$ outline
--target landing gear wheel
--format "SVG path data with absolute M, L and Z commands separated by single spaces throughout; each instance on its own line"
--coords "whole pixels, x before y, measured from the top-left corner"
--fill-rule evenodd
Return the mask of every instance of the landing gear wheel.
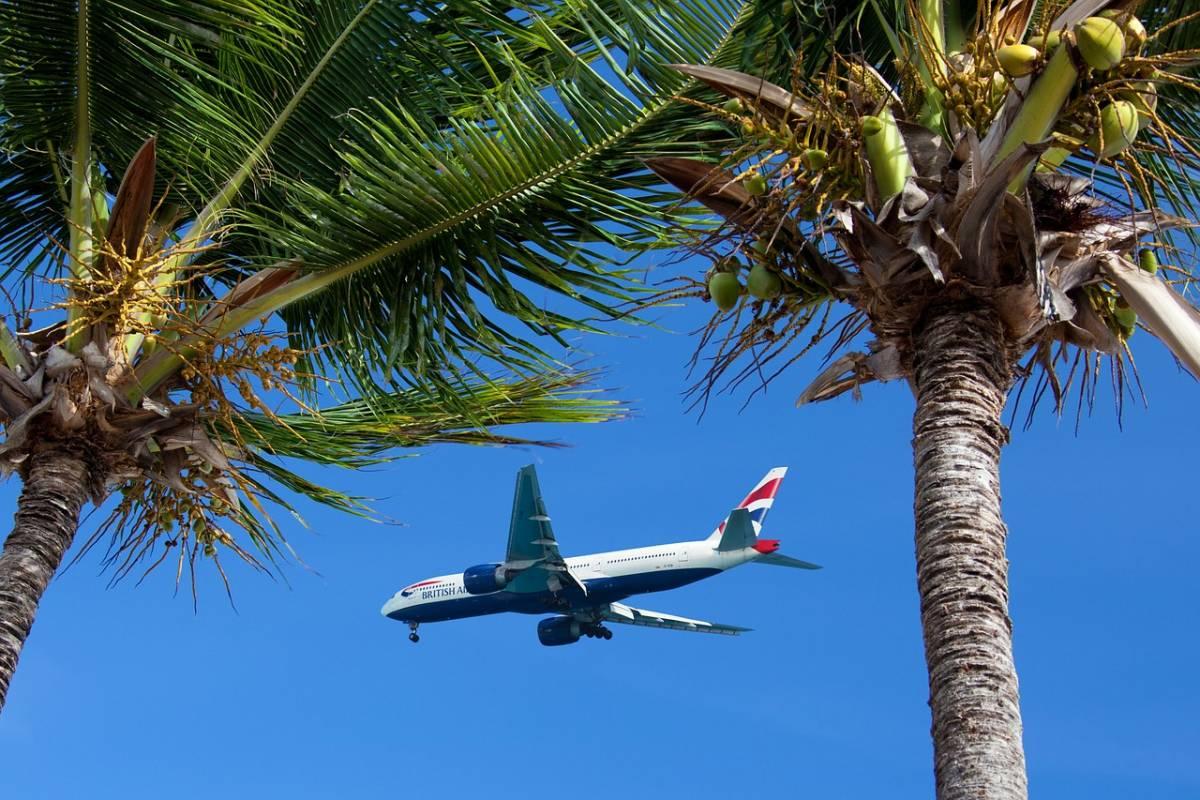
M 419 643 L 420 639 L 419 635 L 415 632 L 409 634 L 409 640 L 413 643 Z
M 604 628 L 601 632 L 601 636 L 606 640 L 611 640 L 613 635 L 611 630 Z

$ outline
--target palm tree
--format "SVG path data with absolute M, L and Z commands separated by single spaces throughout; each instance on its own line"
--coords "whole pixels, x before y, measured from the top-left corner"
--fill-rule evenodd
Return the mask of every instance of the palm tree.
M 590 376 L 559 369 L 530 336 L 590 330 L 628 296 L 617 249 L 658 236 L 657 207 L 671 200 L 639 161 L 652 147 L 686 155 L 725 135 L 673 99 L 697 84 L 662 65 L 672 61 L 737 66 L 747 40 L 758 55 L 787 40 L 799 18 L 762 14 L 743 0 L 669 2 L 589 0 L 549 7 L 489 2 L 380 2 L 376 0 L 197 0 L 170 4 L 144 0 L 15 1 L 0 4 L 0 257 L 16 324 L 0 326 L 0 468 L 25 482 L 15 523 L 0 555 L 0 706 L 43 591 L 72 543 L 85 502 L 120 495 L 88 542 L 111 536 L 107 563 L 120 576 L 168 563 L 177 577 L 209 561 L 219 570 L 224 551 L 269 568 L 287 547 L 267 512 L 294 494 L 361 514 L 359 500 L 302 478 L 287 466 L 290 459 L 352 468 L 387 457 L 391 449 L 439 442 L 504 443 L 519 441 L 489 429 L 529 421 L 595 421 L 612 418 L 620 409 L 577 388 Z M 569 302 L 546 309 L 537 295 L 561 295 Z
M 698 355 L 709 354 L 696 396 L 750 380 L 764 384 L 822 340 L 832 343 L 831 362 L 799 399 L 799 404 L 831 398 L 874 380 L 906 379 L 913 390 L 917 576 L 930 688 L 938 798 L 1025 798 L 1027 791 L 1016 671 L 1013 660 L 998 465 L 1009 434 L 1001 415 L 1011 388 L 1030 388 L 1031 409 L 1045 396 L 1061 411 L 1073 395 L 1090 404 L 1107 366 L 1120 400 L 1136 374 L 1129 348 L 1137 327 L 1163 341 L 1192 375 L 1200 376 L 1200 314 L 1178 291 L 1196 276 L 1186 265 L 1158 263 L 1189 260 L 1191 242 L 1169 210 L 1192 212 L 1198 193 L 1197 83 L 1185 73 L 1196 64 L 1194 12 L 1184 3 L 1037 2 L 969 3 L 911 0 L 869 19 L 894 44 L 894 65 L 838 53 L 828 67 L 809 74 L 797 63 L 791 92 L 758 76 L 699 65 L 679 66 L 728 98 L 723 106 L 696 104 L 743 134 L 741 143 L 719 163 L 664 157 L 650 163 L 664 178 L 723 217 L 724 225 L 692 231 L 690 244 L 714 261 L 704 280 L 687 278 L 655 300 L 699 297 L 719 307 L 702 335 Z

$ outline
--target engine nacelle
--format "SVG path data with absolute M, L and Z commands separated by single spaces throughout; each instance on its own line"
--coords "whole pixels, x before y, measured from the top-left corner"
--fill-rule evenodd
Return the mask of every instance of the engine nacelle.
M 549 646 L 555 646 L 571 644 L 577 642 L 582 634 L 582 630 L 579 622 L 571 617 L 557 616 L 540 620 L 537 627 L 538 638 L 542 645 Z
M 464 587 L 469 594 L 484 594 L 494 592 L 504 588 L 507 583 L 507 578 L 503 564 L 493 564 L 474 565 L 465 570 L 463 574 Z

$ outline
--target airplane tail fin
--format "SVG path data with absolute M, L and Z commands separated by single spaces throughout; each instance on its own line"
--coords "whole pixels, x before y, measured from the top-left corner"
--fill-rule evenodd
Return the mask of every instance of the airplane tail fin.
M 733 551 L 751 548 L 758 552 L 752 563 L 756 563 L 804 569 L 821 569 L 819 565 L 793 558 L 778 552 L 780 540 L 760 538 L 764 521 L 787 471 L 787 467 L 778 467 L 769 471 L 745 498 L 713 532 L 705 541 L 716 551 Z
M 766 515 L 772 506 L 781 483 L 787 471 L 787 467 L 777 467 L 770 470 L 755 486 L 734 510 L 744 510 L 749 531 L 753 541 L 761 532 Z M 734 515 L 731 511 L 731 515 L 721 522 L 705 541 L 715 548 L 722 549 L 732 549 L 722 546 L 723 535 Z M 740 532 L 739 539 L 744 534 Z M 738 546 L 749 546 L 744 544 Z

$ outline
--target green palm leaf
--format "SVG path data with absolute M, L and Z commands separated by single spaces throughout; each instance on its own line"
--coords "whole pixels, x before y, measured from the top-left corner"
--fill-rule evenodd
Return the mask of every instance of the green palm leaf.
M 65 5 L 34 1 L 0 5 L 6 38 L 1 53 L 0 257 L 20 281 L 61 274 L 68 242 L 72 275 L 66 306 L 71 337 L 54 327 L 25 340 L 0 335 L 10 377 L 22 378 L 63 345 L 126 431 L 120 449 L 140 465 L 111 526 L 123 571 L 162 533 L 148 510 L 170 506 L 208 532 L 193 543 L 236 545 L 213 521 L 232 517 L 251 537 L 238 554 L 273 554 L 279 535 L 263 510 L 290 490 L 348 511 L 362 511 L 354 498 L 298 476 L 290 461 L 358 467 L 393 457 L 395 449 L 442 442 L 505 444 L 526 441 L 492 429 L 522 421 L 600 421 L 621 413 L 619 407 L 577 393 L 584 376 L 560 374 L 534 338 L 595 329 L 598 320 L 615 316 L 634 290 L 619 251 L 658 243 L 665 227 L 687 215 L 641 163 L 649 153 L 701 154 L 721 148 L 728 133 L 677 101 L 678 93 L 703 91 L 667 63 L 746 65 L 799 40 L 822 41 L 814 15 L 736 0 L 590 0 L 539 8 L 493 2 L 401 3 L 356 0 L 150 3 L 139 0 L 93 0 Z M 281 320 L 310 388 L 339 373 L 350 377 L 351 400 L 332 408 L 275 415 L 237 408 L 220 395 L 257 371 L 260 319 Z M 117 290 L 122 270 L 146 269 L 105 248 L 111 203 L 128 162 L 133 176 L 120 248 L 138 247 L 148 207 L 161 203 L 150 225 L 169 225 L 165 239 L 145 237 L 160 257 L 129 328 L 85 306 Z M 5 411 L 24 425 L 45 407 L 23 393 Z M 497 366 L 529 375 L 500 382 L 487 377 Z M 243 365 L 239 374 L 220 362 L 222 350 Z

